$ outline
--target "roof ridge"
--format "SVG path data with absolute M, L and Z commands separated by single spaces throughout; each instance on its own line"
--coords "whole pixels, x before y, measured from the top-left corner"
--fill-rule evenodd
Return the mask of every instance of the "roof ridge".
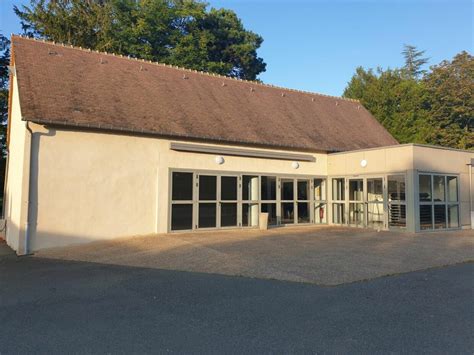
M 42 39 L 15 34 L 11 34 L 11 41 L 15 37 L 37 42 L 49 44 L 54 46 L 74 49 L 90 53 L 94 52 L 100 54 L 128 60 L 151 64 L 175 69 L 183 71 L 190 72 L 202 75 L 217 77 L 224 79 L 240 82 L 276 89 L 313 95 L 334 99 L 337 99 L 361 104 L 360 101 L 356 99 L 342 97 L 314 92 L 297 89 L 288 88 L 272 84 L 268 84 L 261 82 L 227 76 L 219 74 L 197 70 L 187 68 L 169 64 L 118 54 L 112 53 L 105 51 L 94 50 L 89 48 L 85 48 L 68 44 Z

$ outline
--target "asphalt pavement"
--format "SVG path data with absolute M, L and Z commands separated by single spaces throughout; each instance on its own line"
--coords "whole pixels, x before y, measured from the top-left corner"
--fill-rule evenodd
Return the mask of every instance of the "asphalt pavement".
M 468 263 L 329 287 L 323 287 L 312 284 L 125 266 L 7 255 L 0 258 L 0 354 L 35 353 L 300 353 L 306 352 L 355 353 L 392 352 L 415 353 L 474 353 L 474 263 Z

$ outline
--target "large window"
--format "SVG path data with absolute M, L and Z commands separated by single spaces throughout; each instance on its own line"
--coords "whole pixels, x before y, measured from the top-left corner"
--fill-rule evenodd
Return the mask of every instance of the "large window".
M 327 223 L 327 208 L 326 185 L 326 180 L 318 178 L 313 180 L 314 188 L 314 199 L 315 209 L 314 222 L 317 224 L 323 224 Z
M 310 223 L 310 181 L 305 179 L 303 180 L 297 180 L 297 211 L 298 223 Z
M 294 217 L 295 213 L 294 206 L 294 179 L 286 179 L 284 178 L 280 180 L 281 207 L 281 224 L 291 224 L 295 222 Z
M 332 180 L 332 222 L 335 224 L 345 224 L 345 178 L 337 178 Z
M 363 179 L 349 179 L 349 224 L 357 226 L 364 226 L 364 183 Z
M 268 225 L 277 225 L 277 212 L 276 183 L 276 176 L 261 176 L 261 201 L 262 199 L 261 208 L 261 213 L 268 213 Z
M 259 199 L 259 177 L 254 175 L 243 175 L 242 178 L 242 226 L 247 227 L 258 226 L 259 220 L 259 204 L 258 206 Z
M 306 177 L 288 177 L 234 174 L 228 173 L 214 174 L 206 172 L 178 172 L 171 172 L 170 230 L 175 231 L 214 228 L 252 227 L 259 226 L 259 218 L 261 213 L 268 213 L 268 225 L 291 224 L 327 223 L 327 212 L 326 180 Z
M 384 225 L 384 210 L 383 183 L 383 178 L 368 178 L 367 181 L 367 226 L 371 228 L 381 229 Z
M 389 227 L 406 227 L 406 190 L 405 175 L 388 175 L 388 199 Z
M 220 203 L 220 223 L 221 227 L 233 227 L 237 226 L 238 222 L 238 180 L 237 176 L 221 176 L 221 183 L 220 190 L 221 188 Z
M 452 228 L 459 228 L 459 211 L 458 188 L 458 177 L 454 176 L 438 174 L 419 174 L 419 225 L 421 230 L 426 230 Z
M 217 176 L 209 175 L 199 175 L 199 179 L 198 210 L 198 228 L 215 228 L 217 225 Z
M 173 172 L 172 177 L 172 187 L 171 228 L 173 230 L 187 230 L 192 229 L 193 225 L 193 173 L 181 172 Z

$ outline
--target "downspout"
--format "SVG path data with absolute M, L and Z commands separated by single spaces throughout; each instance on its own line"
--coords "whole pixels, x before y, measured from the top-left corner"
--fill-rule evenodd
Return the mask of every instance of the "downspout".
M 30 228 L 30 197 L 32 182 L 32 167 L 33 145 L 33 132 L 29 125 L 29 120 L 26 123 L 26 128 L 30 134 L 30 147 L 29 162 L 28 177 L 27 200 L 26 219 L 25 230 L 24 253 L 26 256 L 29 252 Z

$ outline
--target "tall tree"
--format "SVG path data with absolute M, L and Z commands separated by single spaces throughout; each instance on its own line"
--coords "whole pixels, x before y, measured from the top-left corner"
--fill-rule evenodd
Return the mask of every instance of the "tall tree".
M 377 69 L 377 70 L 358 68 L 345 89 L 343 96 L 360 100 L 363 105 L 369 110 L 400 143 L 425 143 L 464 149 L 474 149 L 474 61 L 472 56 L 466 52 L 456 55 L 452 61 L 444 61 L 437 65 L 431 67 L 429 72 L 422 69 L 427 60 L 422 57 L 425 51 L 418 51 L 415 47 L 411 46 L 404 51 L 406 62 L 401 69 Z
M 0 159 L 4 158 L 6 154 L 6 128 L 8 117 L 8 83 L 9 75 L 8 68 L 10 57 L 9 46 L 10 42 L 4 35 L 0 34 Z
M 370 69 L 366 70 L 359 66 L 351 79 L 343 94 L 344 97 L 358 99 L 381 123 L 400 143 L 407 143 L 411 142 L 422 143 L 426 143 L 426 124 L 427 116 L 424 87 L 416 81 L 410 79 L 406 79 L 402 70 L 396 69 L 390 69 L 384 70 L 378 67 L 376 71 Z
M 422 69 L 424 65 L 428 64 L 429 58 L 423 57 L 425 52 L 424 50 L 420 51 L 414 46 L 405 44 L 402 53 L 405 59 L 405 63 L 402 69 L 402 73 L 407 77 L 415 80 L 419 78 L 426 73 L 426 70 Z
M 258 35 L 245 29 L 241 21 L 233 11 L 221 9 L 207 9 L 209 5 L 197 0 L 31 0 L 30 5 L 21 8 L 15 7 L 15 11 L 21 20 L 24 33 L 30 36 L 42 37 L 51 40 L 103 51 L 107 51 L 160 62 L 251 80 L 255 80 L 265 69 L 266 64 L 257 54 L 257 50 L 264 40 Z
M 430 118 L 430 122 L 433 129 L 430 134 L 429 139 L 431 143 L 465 149 L 474 148 L 474 57 L 467 52 L 463 51 L 455 56 L 452 61 L 445 60 L 439 64 L 432 67 L 430 72 L 424 79 L 424 83 L 427 89 L 429 105 Z

